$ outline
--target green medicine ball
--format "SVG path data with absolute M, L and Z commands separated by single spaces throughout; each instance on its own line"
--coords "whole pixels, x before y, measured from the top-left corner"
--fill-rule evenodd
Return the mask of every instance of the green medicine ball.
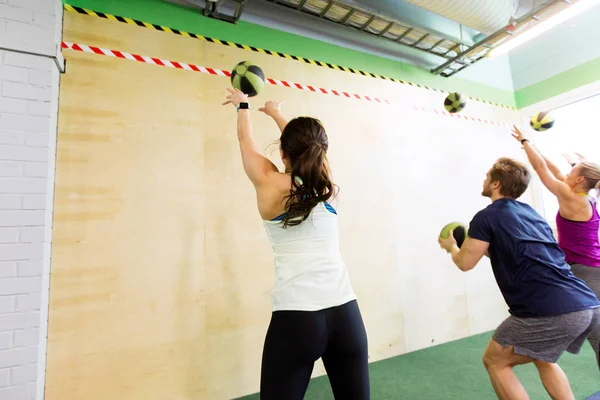
M 452 222 L 443 227 L 440 233 L 440 237 L 444 239 L 448 238 L 450 230 L 454 231 L 453 232 L 453 236 L 456 241 L 459 248 L 461 247 L 467 236 L 467 229 L 465 225 L 459 222 Z
M 265 77 L 261 68 L 247 61 L 244 61 L 237 64 L 233 69 L 231 73 L 231 83 L 234 88 L 239 90 L 250 97 L 255 96 L 261 92 L 265 84 Z
M 444 99 L 444 106 L 447 111 L 451 113 L 456 113 L 461 111 L 465 108 L 466 104 L 466 98 L 459 93 L 451 93 Z

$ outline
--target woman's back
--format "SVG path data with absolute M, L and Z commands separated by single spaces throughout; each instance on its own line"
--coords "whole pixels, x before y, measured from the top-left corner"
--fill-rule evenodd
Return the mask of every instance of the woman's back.
M 600 226 L 600 216 L 596 207 L 596 201 L 592 198 L 588 197 L 592 210 L 592 217 L 586 221 L 574 221 L 563 217 L 559 211 L 556 217 L 556 223 L 558 235 L 558 244 L 565 254 L 565 258 L 568 263 L 575 264 L 580 264 L 593 267 L 600 267 L 600 243 L 598 234 Z
M 328 139 L 324 128 L 318 120 L 308 117 L 298 117 L 288 122 L 279 111 L 279 102 L 268 102 L 259 110 L 272 117 L 280 129 L 280 152 L 286 173 L 281 173 L 276 166 L 259 152 L 253 134 L 247 95 L 238 90 L 228 89 L 230 94 L 224 104 L 234 104 L 238 110 L 237 131 L 244 170 L 256 189 L 258 208 L 274 252 L 275 260 L 275 286 L 272 293 L 273 310 L 262 354 L 260 393 L 263 399 L 303 398 L 316 361 L 321 358 L 329 376 L 335 398 L 368 400 L 370 395 L 367 335 L 357 301 L 350 284 L 347 271 L 340 255 L 336 211 L 326 203 L 335 195 L 327 158 Z
M 313 311 L 338 306 L 356 298 L 351 286 L 346 267 L 340 253 L 337 214 L 336 210 L 326 202 L 319 202 L 312 210 L 307 219 L 296 225 L 284 227 L 282 221 L 285 215 L 263 222 L 274 253 L 275 269 L 275 279 L 272 300 L 273 311 L 280 310 L 294 310 Z

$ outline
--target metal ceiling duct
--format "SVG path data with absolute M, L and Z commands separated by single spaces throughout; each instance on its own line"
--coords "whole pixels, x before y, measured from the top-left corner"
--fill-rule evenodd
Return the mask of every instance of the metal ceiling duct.
M 492 33 L 506 26 L 517 9 L 519 0 L 456 0 L 452 1 L 442 0 L 405 0 L 408 2 L 460 23 L 484 33 Z
M 519 6 L 519 0 L 353 0 L 356 2 L 372 8 L 392 10 L 400 7 L 403 2 L 412 4 L 483 33 L 488 34 L 492 33 L 506 26 L 514 15 Z

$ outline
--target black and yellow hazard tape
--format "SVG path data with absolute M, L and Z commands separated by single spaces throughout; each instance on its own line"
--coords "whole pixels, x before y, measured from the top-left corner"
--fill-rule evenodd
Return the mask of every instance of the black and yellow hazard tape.
M 442 93 L 450 93 L 443 90 L 419 84 L 355 69 L 324 62 L 287 54 L 275 51 L 267 50 L 251 46 L 209 37 L 193 33 L 187 32 L 164 26 L 154 24 L 133 19 L 126 17 L 112 15 L 66 4 L 64 4 L 65 10 L 81 14 L 98 17 L 160 31 L 198 39 L 217 44 L 256 52 L 297 61 L 301 61 L 306 63 L 331 69 L 355 74 L 373 78 L 380 79 Z M 469 96 L 470 99 L 487 104 L 513 110 L 517 108 L 502 104 L 476 98 Z

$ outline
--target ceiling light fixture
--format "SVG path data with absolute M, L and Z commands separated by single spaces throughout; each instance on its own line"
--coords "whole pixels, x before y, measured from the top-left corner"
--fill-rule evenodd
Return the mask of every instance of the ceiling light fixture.
M 579 1 L 553 16 L 539 23 L 532 28 L 527 30 L 524 32 L 516 35 L 499 46 L 490 50 L 487 55 L 489 57 L 495 57 L 505 53 L 530 40 L 577 15 L 599 4 L 600 4 L 600 0 L 579 0 Z

